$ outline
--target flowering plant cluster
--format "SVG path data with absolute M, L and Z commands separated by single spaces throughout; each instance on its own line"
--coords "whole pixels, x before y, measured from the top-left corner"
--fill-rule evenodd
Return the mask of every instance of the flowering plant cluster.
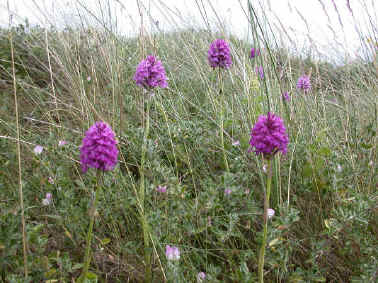
M 86 133 L 80 148 L 81 153 L 80 158 L 83 173 L 87 173 L 88 167 L 90 167 L 104 171 L 108 171 L 113 169 L 117 163 L 118 157 L 118 150 L 116 144 L 115 135 L 110 126 L 103 122 L 97 122 L 93 125 L 92 125 Z
M 82 169 L 84 173 L 91 167 L 99 170 L 106 171 L 112 170 L 115 166 L 118 160 L 118 154 L 117 143 L 114 132 L 109 125 L 104 122 L 100 121 L 91 126 L 85 134 L 80 149 L 80 158 Z M 256 154 L 261 154 L 268 159 L 279 151 L 286 153 L 289 140 L 282 119 L 269 111 L 267 115 L 261 115 L 251 131 L 250 146 L 255 149 Z M 146 59 L 142 60 L 137 67 L 134 78 L 137 85 L 149 90 L 156 87 L 166 88 L 168 85 L 165 70 L 161 62 L 152 55 L 148 55 Z M 224 39 L 216 39 L 210 46 L 208 52 L 208 59 L 209 63 L 212 68 L 229 68 L 232 63 L 229 45 Z M 174 246 L 166 245 L 165 255 L 168 261 L 178 261 L 180 258 L 180 251 L 178 247 Z M 89 252 L 93 223 L 93 217 L 92 217 L 87 239 L 87 245 L 85 265 L 83 275 L 87 272 L 90 261 L 88 250 Z M 309 77 L 303 76 L 298 80 L 297 87 L 306 91 L 311 88 Z M 262 66 L 257 66 L 256 72 L 262 80 L 264 77 L 264 71 Z M 167 193 L 167 186 L 158 185 L 155 190 L 160 193 Z M 45 199 L 43 199 L 43 205 L 49 205 L 52 200 L 52 194 L 47 194 Z M 203 271 L 197 274 L 197 281 L 202 282 L 207 277 Z M 259 50 L 252 47 L 250 57 L 253 58 L 261 54 Z M 274 215 L 274 209 L 267 209 L 265 213 L 267 218 L 271 219 Z M 40 154 L 44 148 L 38 145 L 34 150 L 35 154 Z M 231 195 L 232 191 L 230 188 L 226 188 L 223 193 L 227 196 Z M 287 101 L 291 98 L 287 92 L 283 94 L 283 98 Z M 63 146 L 68 143 L 61 139 L 58 146 Z M 232 146 L 240 146 L 240 141 L 233 141 Z M 268 201 L 270 188 L 269 186 L 268 195 Z M 95 201 L 93 207 L 97 206 Z M 211 226 L 210 217 L 208 220 Z

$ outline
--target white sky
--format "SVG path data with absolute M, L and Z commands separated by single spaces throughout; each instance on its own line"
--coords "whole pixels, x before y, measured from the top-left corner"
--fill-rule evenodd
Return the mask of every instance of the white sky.
M 311 44 L 308 34 L 315 41 L 317 50 L 330 57 L 339 56 L 343 53 L 349 53 L 350 57 L 362 56 L 363 52 L 355 26 L 358 22 L 359 28 L 377 40 L 377 11 L 374 5 L 375 0 L 349 0 L 353 15 L 348 8 L 347 0 L 250 0 L 256 8 L 263 5 L 270 23 L 278 23 L 278 18 L 293 41 L 298 51 L 307 49 Z M 97 24 L 105 22 L 109 28 L 110 18 L 117 32 L 128 35 L 134 35 L 138 32 L 141 21 L 138 10 L 137 0 L 0 0 L 0 25 L 7 26 L 9 22 L 8 4 L 13 17 L 13 24 L 23 22 L 26 17 L 31 24 L 50 25 L 61 27 L 66 25 L 79 24 L 83 19 L 87 19 L 87 24 Z M 159 22 L 158 28 L 164 30 L 194 27 L 206 27 L 206 23 L 201 15 L 201 10 L 210 21 L 210 25 L 214 29 L 225 27 L 227 31 L 241 38 L 250 39 L 251 34 L 246 16 L 245 16 L 247 0 L 138 0 L 142 7 L 144 25 L 150 31 L 158 31 L 155 21 Z M 333 5 L 333 1 L 337 7 L 342 23 L 340 24 L 338 14 Z M 369 15 L 373 24 L 367 24 Z M 110 17 L 107 3 L 111 3 L 110 8 Z

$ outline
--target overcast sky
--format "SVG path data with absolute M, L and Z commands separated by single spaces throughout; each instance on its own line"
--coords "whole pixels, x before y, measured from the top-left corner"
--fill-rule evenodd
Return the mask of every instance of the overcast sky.
M 296 49 L 301 50 L 309 47 L 312 39 L 316 44 L 316 48 L 322 53 L 327 53 L 332 56 L 338 55 L 331 53 L 344 52 L 349 53 L 353 57 L 362 52 L 356 27 L 356 23 L 365 34 L 374 34 L 371 29 L 375 26 L 375 36 L 377 36 L 377 10 L 374 6 L 374 0 L 251 0 L 255 7 L 262 6 L 270 22 L 278 25 L 282 31 L 283 27 L 286 32 L 295 43 Z M 7 6 L 9 2 L 9 9 L 13 15 L 12 20 L 14 24 L 22 22 L 27 18 L 31 24 L 63 26 L 79 24 L 83 19 L 87 19 L 88 24 L 94 25 L 100 22 L 112 23 L 117 32 L 134 36 L 139 29 L 141 22 L 138 10 L 137 0 L 26 0 L 0 0 L 0 25 L 7 26 L 9 22 L 9 15 Z M 166 30 L 194 27 L 206 27 L 207 21 L 203 18 L 207 18 L 212 29 L 217 29 L 225 27 L 227 31 L 241 38 L 250 39 L 251 35 L 246 15 L 246 0 L 139 0 L 140 6 L 144 16 L 143 20 L 144 24 L 149 31 Z M 291 42 L 286 37 L 287 43 Z M 107 3 L 111 3 L 109 8 Z M 368 24 L 369 20 L 373 23 Z

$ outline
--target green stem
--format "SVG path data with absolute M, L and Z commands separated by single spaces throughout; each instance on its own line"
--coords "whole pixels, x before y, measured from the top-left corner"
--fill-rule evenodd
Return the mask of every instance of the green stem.
M 221 108 L 221 112 L 220 110 L 221 115 L 220 119 L 221 119 L 220 123 L 221 129 L 220 133 L 222 150 L 223 154 L 224 165 L 228 173 L 230 171 L 227 159 L 225 147 L 224 142 L 224 105 L 222 99 L 225 98 L 223 92 L 223 81 L 221 73 L 221 69 L 219 67 L 218 78 L 218 79 L 220 83 L 220 92 Z
M 151 276 L 151 263 L 150 265 L 151 258 L 149 248 L 148 225 L 145 215 L 145 207 L 144 203 L 145 197 L 145 181 L 144 166 L 146 154 L 150 123 L 149 119 L 150 101 L 147 101 L 147 105 L 146 120 L 144 135 L 142 149 L 141 161 L 140 170 L 140 188 L 139 192 L 140 204 L 140 213 L 141 221 L 143 232 L 144 248 L 145 270 L 145 282 L 151 282 L 152 277 Z
M 95 190 L 95 199 L 92 205 L 91 211 L 90 214 L 90 221 L 89 228 L 87 233 L 86 242 L 86 246 L 84 262 L 84 266 L 81 274 L 77 282 L 79 283 L 83 282 L 87 275 L 91 259 L 90 252 L 91 254 L 91 243 L 93 231 L 94 221 L 96 209 L 101 189 L 100 180 L 101 180 L 100 171 L 98 171 L 97 178 L 98 181 L 97 190 Z
M 264 223 L 263 238 L 260 250 L 258 264 L 258 271 L 259 283 L 263 283 L 264 281 L 263 276 L 264 278 L 264 261 L 265 249 L 267 238 L 267 232 L 268 226 L 267 228 L 268 216 L 269 200 L 270 196 L 271 186 L 272 176 L 271 161 L 272 160 L 268 159 L 268 167 L 267 186 L 264 198 L 264 213 L 263 217 L 264 219 Z

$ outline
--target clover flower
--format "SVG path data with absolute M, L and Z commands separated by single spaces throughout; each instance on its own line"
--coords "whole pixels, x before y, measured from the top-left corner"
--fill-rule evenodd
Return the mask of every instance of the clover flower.
M 263 172 L 266 173 L 267 173 L 267 166 L 265 163 L 262 167 Z
M 205 281 L 206 275 L 204 272 L 199 272 L 197 275 L 197 282 L 199 282 L 199 283 L 203 282 L 204 279 Z
M 59 140 L 58 145 L 60 147 L 61 147 L 67 144 L 67 141 L 63 140 Z
M 252 58 L 252 59 L 260 55 L 260 50 L 253 48 L 251 48 L 250 54 L 250 58 Z
M 173 261 L 175 260 L 179 260 L 180 258 L 180 252 L 178 248 L 174 246 L 172 246 L 166 245 L 166 254 L 167 260 Z
M 81 153 L 80 158 L 82 170 L 85 174 L 89 167 L 90 167 L 104 171 L 108 171 L 113 169 L 117 162 L 118 158 L 118 150 L 116 144 L 115 135 L 110 126 L 103 122 L 97 122 L 91 126 L 87 132 L 86 132 L 82 142 L 82 146 L 80 148 Z
M 240 141 L 239 140 L 235 140 L 232 142 L 232 146 L 236 146 L 235 147 L 240 145 Z
M 264 157 L 269 158 L 279 151 L 286 155 L 287 150 L 287 146 L 289 141 L 283 121 L 280 117 L 268 112 L 268 116 L 261 115 L 255 125 L 251 132 L 251 138 L 249 142 L 252 148 L 255 147 L 255 154 L 263 154 Z
M 155 189 L 159 192 L 162 193 L 166 193 L 167 191 L 167 186 L 160 186 L 160 185 Z
M 230 54 L 230 49 L 228 43 L 222 39 L 216 39 L 216 40 L 212 42 L 209 48 L 208 53 L 208 60 L 211 67 L 214 68 L 218 67 L 221 68 L 228 68 L 231 66 L 232 62 Z
M 297 89 L 301 89 L 305 92 L 309 91 L 311 88 L 311 86 L 310 77 L 306 75 L 302 75 L 302 76 L 298 78 L 297 85 Z
M 52 195 L 51 193 L 47 193 L 45 198 L 42 200 L 42 204 L 45 206 L 47 206 L 51 204 L 52 200 Z
M 341 171 L 343 170 L 341 165 L 339 164 L 337 164 L 336 171 L 339 173 L 343 172 Z
M 49 183 L 53 185 L 54 183 L 55 185 L 55 179 L 54 181 L 53 177 L 49 176 L 48 181 Z
M 233 191 L 229 188 L 227 188 L 224 190 L 224 194 L 226 195 L 230 195 L 232 192 Z
M 44 148 L 42 146 L 38 145 L 36 146 L 35 146 L 34 150 L 33 150 L 36 155 L 37 155 L 41 154 Z
M 135 80 L 137 85 L 149 89 L 154 88 L 158 86 L 162 88 L 166 88 L 168 86 L 167 81 L 165 70 L 160 60 L 157 60 L 153 55 L 149 55 L 146 59 L 141 61 L 137 67 L 136 72 L 134 76 L 134 80 Z
M 268 208 L 267 211 L 268 219 L 271 219 L 275 214 L 275 210 L 270 208 Z

